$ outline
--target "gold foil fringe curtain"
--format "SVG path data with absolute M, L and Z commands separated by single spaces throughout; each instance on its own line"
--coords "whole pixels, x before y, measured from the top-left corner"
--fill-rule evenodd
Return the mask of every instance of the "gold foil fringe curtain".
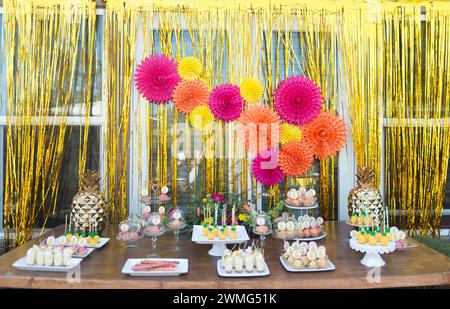
M 188 55 L 198 57 L 204 64 L 205 73 L 203 77 L 210 87 L 221 82 L 239 83 L 243 77 L 252 76 L 265 81 L 266 89 L 264 104 L 272 105 L 272 93 L 279 81 L 291 74 L 305 74 L 319 83 L 322 88 L 327 109 L 336 110 L 347 102 L 351 118 L 351 132 L 354 140 L 357 164 L 373 167 L 378 177 L 375 183 L 380 184 L 382 174 L 381 167 L 383 151 L 386 155 L 385 181 L 388 204 L 394 212 L 398 209 L 409 209 L 408 220 L 414 220 L 411 211 L 416 211 L 423 228 L 429 213 L 436 214 L 429 226 L 436 230 L 442 207 L 442 199 L 448 159 L 447 127 L 432 121 L 426 121 L 426 128 L 413 128 L 411 110 L 417 107 L 443 104 L 446 113 L 448 101 L 444 93 L 447 77 L 434 86 L 436 75 L 431 75 L 426 78 L 414 79 L 411 58 L 404 58 L 407 54 L 428 55 L 420 67 L 429 74 L 448 65 L 446 33 L 443 20 L 448 14 L 448 4 L 442 1 L 427 2 L 413 1 L 271 1 L 234 1 L 218 2 L 194 0 L 180 6 L 178 1 L 130 1 L 108 0 L 107 15 L 122 14 L 131 16 L 120 20 L 129 26 L 129 34 L 121 31 L 113 35 L 126 36 L 135 32 L 136 16 L 140 16 L 143 28 L 144 50 L 142 57 L 158 52 L 178 58 Z M 232 124 L 227 124 L 207 133 L 202 138 L 202 149 L 231 159 L 202 159 L 201 164 L 203 172 L 201 184 L 194 183 L 194 192 L 208 193 L 225 190 L 248 192 L 249 163 L 232 133 Z M 172 153 L 170 166 L 166 159 L 168 145 L 180 136 L 167 132 L 167 121 L 184 122 L 184 116 L 177 114 L 170 103 L 168 107 L 148 105 L 145 110 L 149 124 L 144 135 L 149 142 L 146 157 L 139 157 L 139 171 L 143 161 L 148 160 L 148 182 L 176 186 L 178 157 Z M 336 158 L 320 161 L 320 187 L 321 211 L 325 218 L 336 218 Z M 391 115 L 393 110 L 404 119 L 393 129 L 387 129 L 385 148 L 383 148 L 383 119 Z M 135 47 L 133 39 L 105 42 L 119 48 L 113 52 L 132 54 Z M 434 25 L 425 31 L 419 27 L 421 6 L 429 13 L 426 18 Z M 390 163 L 401 152 L 406 163 L 395 172 Z M 287 185 L 270 187 L 270 205 L 278 200 L 278 191 Z M 438 153 L 438 158 L 420 169 L 413 164 L 431 157 Z M 413 177 L 420 177 L 428 192 L 411 184 Z M 419 139 L 421 148 L 435 150 L 427 157 L 418 151 Z M 288 184 L 309 183 L 307 179 L 287 179 Z M 188 146 L 194 132 L 188 128 L 184 138 Z M 256 185 L 253 179 L 249 198 L 257 196 Z M 416 44 L 413 35 L 414 30 L 417 39 L 428 38 L 425 44 Z M 418 202 L 419 197 L 429 196 L 434 203 Z M 187 151 L 191 157 L 198 148 L 193 144 Z M 420 92 L 422 101 L 416 102 L 415 88 Z M 437 52 L 439 61 L 431 61 L 432 52 Z M 132 70 L 127 66 L 120 73 L 129 75 Z M 442 33 L 438 40 L 432 41 L 433 33 Z M 430 87 L 441 87 L 440 92 L 425 90 Z M 437 180 L 431 180 L 430 170 L 436 172 Z M 108 83 L 115 82 L 117 76 L 110 75 Z M 227 175 L 226 187 L 219 180 Z M 438 11 L 438 21 L 429 19 Z M 245 158 L 236 167 L 237 156 Z M 187 54 L 186 48 L 190 43 L 192 51 Z M 128 115 L 121 113 L 119 119 L 126 119 Z M 111 60 L 106 66 L 119 65 Z M 112 166 L 106 169 L 111 173 L 116 169 Z M 391 37 L 386 31 L 397 31 Z M 415 20 L 415 28 L 411 28 L 411 20 Z M 126 160 L 125 150 L 120 160 Z M 108 17 L 107 23 L 116 22 Z M 402 182 L 393 178 L 401 176 Z M 112 128 L 113 119 L 107 128 Z M 119 192 L 110 186 L 110 191 Z M 156 154 L 151 150 L 157 146 Z M 127 75 L 120 78 L 132 78 Z M 408 148 L 408 155 L 403 155 Z
M 358 165 L 372 167 L 378 176 L 377 186 L 380 182 L 382 156 L 385 158 L 384 178 L 385 182 L 385 201 L 390 210 L 390 223 L 399 225 L 413 233 L 438 235 L 442 213 L 449 156 L 449 108 L 450 30 L 449 20 L 450 12 L 449 3 L 436 3 L 410 4 L 401 5 L 389 4 L 374 6 L 372 10 L 362 9 L 344 13 L 345 20 L 341 37 L 343 41 L 344 77 L 347 82 L 347 96 L 352 124 L 352 133 Z
M 406 228 L 412 233 L 417 231 L 424 236 L 430 232 L 434 236 L 438 236 L 443 207 L 443 202 L 449 158 L 450 129 L 450 6 L 443 7 L 427 5 L 424 20 L 419 7 L 394 8 L 383 16 L 384 23 L 380 29 L 384 35 L 383 55 L 382 59 L 385 69 L 383 76 L 384 82 L 380 97 L 385 103 L 385 114 L 386 188 L 387 202 L 391 210 L 391 216 L 396 215 L 395 222 Z
M 61 164 L 67 125 L 67 112 L 69 105 L 73 101 L 76 81 L 80 75 L 85 88 L 81 93 L 87 107 L 85 117 L 88 122 L 89 115 L 93 44 L 95 31 L 95 4 L 89 1 L 40 1 L 4 0 L 4 22 L 6 38 L 7 96 L 6 168 L 4 206 L 4 225 L 7 244 L 11 239 L 17 246 L 32 238 L 33 228 L 39 225 L 43 230 L 50 214 L 55 211 L 60 176 Z M 80 159 L 80 166 L 84 167 L 86 152 L 87 130 L 82 143 L 83 150 Z

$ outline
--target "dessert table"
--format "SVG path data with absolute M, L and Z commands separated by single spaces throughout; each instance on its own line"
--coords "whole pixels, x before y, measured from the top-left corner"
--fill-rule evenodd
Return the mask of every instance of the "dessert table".
M 316 242 L 325 245 L 330 259 L 337 269 L 329 272 L 293 273 L 287 272 L 280 263 L 282 241 L 267 236 L 265 258 L 270 270 L 270 275 L 266 277 L 244 278 L 223 278 L 218 276 L 216 268 L 217 258 L 208 255 L 209 247 L 193 243 L 187 235 L 180 235 L 179 245 L 182 250 L 175 251 L 175 235 L 169 232 L 158 238 L 157 254 L 165 258 L 189 258 L 189 270 L 187 274 L 173 277 L 130 277 L 121 273 L 122 268 L 128 258 L 145 258 L 151 251 L 151 240 L 147 238 L 139 240 L 135 248 L 125 248 L 124 244 L 115 238 L 117 226 L 109 225 L 103 235 L 112 238 L 103 248 L 96 250 L 81 262 L 80 278 L 79 283 L 70 283 L 64 273 L 21 271 L 12 267 L 13 262 L 26 255 L 27 250 L 36 240 L 27 243 L 7 253 L 0 257 L 0 287 L 9 288 L 154 288 L 221 288 L 231 289 L 244 288 L 259 289 L 282 288 L 369 288 L 450 285 L 450 259 L 443 255 L 419 243 L 418 247 L 399 250 L 383 256 L 386 264 L 381 270 L 379 283 L 371 283 L 366 279 L 369 269 L 360 264 L 363 255 L 349 248 L 349 234 L 352 228 L 343 222 L 326 222 L 327 237 Z M 56 236 L 63 234 L 63 225 L 47 233 Z M 258 236 L 251 235 L 255 240 Z

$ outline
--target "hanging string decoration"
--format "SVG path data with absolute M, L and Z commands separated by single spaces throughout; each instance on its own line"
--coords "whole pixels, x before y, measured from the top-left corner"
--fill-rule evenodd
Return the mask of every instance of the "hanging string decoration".
M 259 101 L 262 97 L 264 92 L 264 90 L 263 86 L 259 80 L 252 78 L 246 78 L 240 85 L 240 93 L 244 100 L 248 102 L 249 103 L 255 103 Z
M 200 105 L 207 105 L 209 101 L 209 92 L 207 86 L 203 81 L 195 80 L 184 80 L 179 82 L 175 88 L 173 93 L 173 97 L 174 107 L 180 112 L 184 114 L 190 113 L 194 108 Z
M 195 107 L 189 115 L 188 119 L 191 126 L 201 131 L 211 127 L 214 121 L 214 116 L 207 105 L 200 105 L 196 107 Z
M 303 127 L 304 140 L 310 145 L 313 150 L 315 156 L 320 159 L 326 158 L 335 154 L 342 149 L 345 144 L 347 135 L 345 125 L 342 119 L 331 112 L 326 111 L 322 111 L 316 119 Z
M 324 102 L 320 89 L 313 81 L 306 77 L 294 76 L 282 81 L 277 88 L 274 95 L 274 107 L 275 109 L 282 119 L 291 124 L 302 126 L 314 120 L 319 114 L 321 110 L 321 106 Z
M 281 145 L 283 145 L 292 141 L 300 141 L 302 138 L 302 133 L 301 129 L 297 126 L 285 123 L 283 123 L 280 127 L 280 141 Z
M 203 72 L 203 66 L 201 62 L 197 58 L 193 57 L 185 57 L 180 60 L 178 66 L 178 73 L 181 77 L 182 78 L 186 80 L 193 80 L 198 79 Z
M 155 55 L 146 58 L 143 60 L 136 70 L 135 78 L 137 89 L 142 96 L 150 102 L 157 104 L 167 104 L 172 98 L 173 91 L 175 87 L 181 79 L 177 71 L 177 64 L 174 60 L 162 55 Z
M 237 119 L 241 114 L 243 107 L 243 99 L 240 94 L 240 90 L 238 86 L 231 84 L 222 84 L 213 89 L 210 96 L 209 104 L 211 111 L 217 119 L 227 122 Z
M 281 169 L 286 176 L 300 176 L 304 174 L 311 168 L 313 161 L 313 151 L 311 147 L 303 140 L 301 141 L 296 141 L 290 142 L 282 146 L 280 150 L 279 159 L 279 164 Z
M 280 121 L 279 116 L 269 107 L 256 105 L 258 106 L 252 106 L 244 111 L 239 119 L 239 124 L 237 127 L 237 134 L 239 139 L 243 142 L 246 149 L 256 153 L 269 148 L 278 148 L 279 125 Z
M 279 149 L 268 149 L 262 151 L 253 159 L 252 164 L 252 171 L 257 181 L 266 186 L 274 185 L 280 183 L 284 179 L 285 175 L 281 170 L 279 166 Z

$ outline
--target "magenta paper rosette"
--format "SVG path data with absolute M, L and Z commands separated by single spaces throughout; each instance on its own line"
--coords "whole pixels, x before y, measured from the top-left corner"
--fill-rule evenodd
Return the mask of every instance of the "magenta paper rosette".
M 210 95 L 209 104 L 211 111 L 217 120 L 218 119 L 227 122 L 237 119 L 240 115 L 242 111 L 243 107 L 243 98 L 241 97 L 239 87 L 235 85 L 231 84 L 222 84 L 213 89 Z
M 137 88 L 140 94 L 150 102 L 158 104 L 167 104 L 172 98 L 172 94 L 175 87 L 181 79 L 177 71 L 177 64 L 174 60 L 162 55 L 154 55 L 144 59 L 136 69 L 135 80 Z
M 257 156 L 253 159 L 252 164 L 252 170 L 253 174 L 257 180 L 263 185 L 268 186 L 280 183 L 284 179 L 285 175 L 281 170 L 279 166 L 279 153 L 278 149 L 267 149 L 269 150 L 264 150 L 257 154 Z
M 302 126 L 314 120 L 319 114 L 321 110 L 321 105 L 324 101 L 320 89 L 313 81 L 306 77 L 295 76 L 283 80 L 278 86 L 274 95 L 274 108 L 283 120 L 291 124 Z

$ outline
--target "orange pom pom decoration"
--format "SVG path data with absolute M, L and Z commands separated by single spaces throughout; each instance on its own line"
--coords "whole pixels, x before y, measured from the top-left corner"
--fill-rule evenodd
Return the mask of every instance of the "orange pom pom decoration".
M 313 151 L 309 145 L 303 140 L 299 141 L 293 141 L 286 144 L 281 147 L 279 155 L 279 165 L 281 169 L 286 176 L 300 176 L 306 173 L 311 167 L 314 159 L 313 156 Z
M 239 139 L 243 142 L 246 149 L 256 153 L 258 153 L 269 148 L 273 149 L 277 149 L 279 144 L 279 126 L 280 120 L 278 115 L 271 108 L 257 105 L 249 108 L 243 111 L 239 119 L 239 123 L 237 127 L 237 134 Z
M 207 86 L 203 81 L 195 80 L 184 80 L 179 82 L 175 88 L 173 93 L 173 97 L 174 107 L 180 112 L 184 114 L 188 114 L 196 107 L 200 105 L 208 105 L 209 99 L 209 92 Z
M 315 156 L 320 159 L 326 158 L 335 154 L 342 149 L 346 141 L 347 133 L 343 120 L 331 112 L 325 111 L 321 111 L 318 117 L 308 124 L 302 127 L 303 138 L 312 148 Z

